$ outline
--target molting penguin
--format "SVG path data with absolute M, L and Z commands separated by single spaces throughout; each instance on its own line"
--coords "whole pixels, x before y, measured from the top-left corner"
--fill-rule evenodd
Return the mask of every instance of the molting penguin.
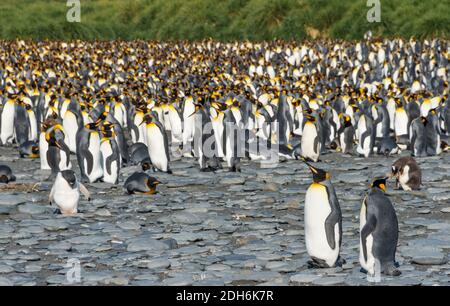
M 314 267 L 326 268 L 336 266 L 340 266 L 345 262 L 339 257 L 340 248 L 342 241 L 342 218 L 340 206 L 333 186 L 331 182 L 331 177 L 329 173 L 315 167 L 305 162 L 310 169 L 313 175 L 313 182 L 307 190 L 305 198 L 305 218 L 305 240 L 308 253 L 311 256 L 312 260 L 309 264 Z
M 124 184 L 124 188 L 128 194 L 140 193 L 147 194 L 156 194 L 156 188 L 161 182 L 155 178 L 150 176 L 145 173 L 141 172 L 136 172 L 129 176 L 126 180 Z
M 398 222 L 395 210 L 389 198 L 385 195 L 386 185 L 386 178 L 376 180 L 371 184 L 371 188 L 367 195 L 364 199 L 361 207 L 360 218 L 360 254 L 359 258 L 363 271 L 368 273 L 373 276 L 380 268 L 379 272 L 384 274 L 396 276 L 401 275 L 400 271 L 396 269 L 395 255 L 398 241 Z
M 88 191 L 85 186 L 78 181 L 75 174 L 72 170 L 65 170 L 57 174 L 57 175 L 49 196 L 49 200 L 51 205 L 53 204 L 57 205 L 60 211 L 64 215 L 75 215 L 78 211 L 78 205 L 80 196 L 80 192 L 84 195 L 87 200 L 90 200 L 90 195 Z
M 411 190 L 419 190 L 421 185 L 422 179 L 421 170 L 414 158 L 410 157 L 402 157 L 393 163 L 391 172 L 386 175 L 389 177 L 396 177 L 396 188 L 400 187 L 404 190 L 410 191 Z

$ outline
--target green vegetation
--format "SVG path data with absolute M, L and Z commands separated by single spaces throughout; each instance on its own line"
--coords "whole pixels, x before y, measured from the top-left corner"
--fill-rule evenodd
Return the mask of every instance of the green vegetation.
M 447 0 L 381 0 L 381 23 L 367 23 L 366 16 L 368 9 L 365 0 L 81 0 L 81 23 L 69 23 L 65 20 L 68 9 L 65 0 L 1 0 L 0 5 L 0 38 L 6 39 L 23 38 L 46 39 L 133 39 L 137 38 L 150 39 L 184 39 L 197 40 L 210 37 L 221 40 L 247 39 L 260 40 L 277 38 L 290 39 L 302 39 L 314 37 L 325 37 L 349 39 L 360 39 L 367 30 L 372 30 L 375 36 L 430 37 L 449 37 L 450 29 L 450 6 Z

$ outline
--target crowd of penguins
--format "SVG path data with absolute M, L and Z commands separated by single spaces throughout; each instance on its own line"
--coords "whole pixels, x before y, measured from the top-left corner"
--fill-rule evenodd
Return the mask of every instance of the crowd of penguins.
M 342 237 L 342 216 L 330 173 L 314 166 L 322 154 L 333 151 L 369 158 L 372 154 L 393 155 L 409 149 L 412 156 L 420 157 L 438 155 L 449 149 L 448 140 L 450 129 L 449 69 L 450 47 L 448 41 L 436 39 L 424 40 L 376 39 L 369 36 L 358 42 L 335 41 L 291 42 L 277 40 L 257 43 L 248 41 L 224 43 L 208 40 L 197 42 L 109 41 L 76 41 L 66 42 L 0 41 L 0 141 L 2 146 L 16 146 L 22 158 L 40 158 L 41 169 L 50 171 L 49 180 L 54 181 L 49 200 L 64 214 L 76 214 L 80 194 L 91 197 L 83 183 L 105 182 L 118 185 L 121 167 L 140 164 L 142 170 L 131 175 L 124 182 L 125 192 L 154 194 L 160 181 L 146 173 L 152 170 L 170 173 L 170 156 L 176 151 L 196 159 L 202 171 L 214 171 L 222 167 L 222 160 L 230 171 L 241 171 L 240 159 L 261 160 L 269 157 L 256 150 L 249 150 L 250 143 L 261 141 L 278 147 L 276 154 L 304 162 L 313 173 L 313 182 L 307 190 L 305 201 L 305 240 L 311 267 L 331 267 L 345 263 L 339 255 Z M 385 177 L 374 179 L 361 207 L 361 266 L 372 275 L 379 266 L 381 273 L 400 275 L 395 259 L 398 236 L 398 223 L 393 205 L 385 194 L 386 180 L 395 176 L 399 187 L 407 190 L 420 188 L 421 180 L 420 170 L 413 157 L 403 157 L 396 162 Z M 238 154 L 232 139 L 238 134 L 227 132 L 226 124 L 231 124 L 243 132 L 244 154 Z M 15 177 L 8 166 L 0 166 L 1 182 L 13 181 Z M 207 138 L 213 138 L 213 155 L 205 153 L 203 145 Z M 81 180 L 72 169 L 71 154 L 76 154 Z M 213 129 L 201 129 L 209 123 Z

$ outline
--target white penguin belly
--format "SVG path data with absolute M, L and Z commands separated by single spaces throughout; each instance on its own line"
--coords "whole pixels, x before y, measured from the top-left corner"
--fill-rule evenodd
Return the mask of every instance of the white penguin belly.
M 67 111 L 65 116 L 63 120 L 63 126 L 64 130 L 66 133 L 68 141 L 67 144 L 69 148 L 72 153 L 76 153 L 76 135 L 78 128 L 78 124 L 75 116 L 71 111 Z
M 188 113 L 189 111 L 185 109 L 183 133 L 183 144 L 185 145 L 193 140 L 195 123 L 195 116 L 190 116 L 195 110 L 195 108 L 192 108 L 192 112 Z M 186 106 L 189 105 L 188 103 Z
M 324 260 L 330 266 L 334 266 L 339 254 L 339 227 L 337 223 L 334 230 L 335 232 L 335 248 L 331 249 L 328 243 L 325 230 L 325 221 L 330 214 L 331 210 L 327 193 L 325 186 L 314 183 L 308 188 L 305 198 L 305 241 L 308 254 L 312 257 L 315 257 Z
M 88 149 L 91 154 L 92 154 L 93 160 L 93 164 L 92 171 L 91 173 L 87 173 L 87 175 L 91 183 L 94 182 L 102 177 L 103 173 L 100 148 L 100 141 L 98 132 L 93 132 L 91 133 L 90 134 L 90 140 Z
M 339 138 L 340 142 L 341 152 L 345 152 L 347 148 L 346 146 L 345 139 L 345 134 L 343 133 L 341 133 L 340 137 L 339 135 L 340 139 Z
M 395 131 L 395 135 L 398 136 L 406 135 L 407 133 L 407 128 L 408 118 L 406 112 L 403 110 L 397 110 L 395 114 L 394 121 Z
M 178 142 L 176 143 L 182 142 L 182 136 L 183 138 L 182 130 L 181 119 L 175 109 L 171 110 L 169 110 L 169 120 L 171 128 L 172 142 Z
M 365 260 L 362 245 L 361 235 L 360 238 L 360 253 L 359 260 L 362 268 L 366 270 L 370 275 L 374 275 L 375 271 L 375 259 L 372 252 L 373 240 L 372 234 L 371 234 L 367 236 L 366 240 L 367 260 Z M 364 204 L 363 205 L 360 214 L 360 234 L 362 230 L 366 223 L 366 208 Z
M 317 147 L 317 152 L 315 152 L 314 143 L 315 138 L 318 136 L 316 128 L 314 124 L 310 123 L 307 122 L 304 127 L 303 131 L 303 135 L 301 141 L 301 147 L 302 155 L 307 158 L 309 158 L 314 161 L 316 161 L 319 159 L 320 149 L 320 143 L 318 143 Z
M 45 139 L 45 133 L 43 132 L 41 132 L 39 138 L 39 145 L 40 159 L 41 169 L 44 170 L 51 170 L 51 169 L 48 163 L 47 158 L 48 144 L 46 140 Z
M 70 160 L 70 156 L 69 156 L 64 152 L 66 151 L 60 150 L 60 158 L 59 167 L 61 171 L 71 169 L 72 167 L 71 161 Z
M 214 132 L 214 136 L 216 141 L 216 146 L 218 154 L 218 157 L 224 157 L 224 152 L 222 146 L 223 146 L 222 142 L 223 132 L 223 126 L 221 121 L 219 120 L 212 120 L 212 124 Z
M 158 169 L 163 171 L 167 171 L 168 167 L 168 162 L 165 150 L 164 141 L 163 135 L 157 126 L 154 125 L 147 128 L 147 137 L 149 154 L 153 165 Z
M 111 162 L 111 168 L 110 166 L 111 173 L 108 173 L 107 168 L 107 158 L 113 154 L 113 151 L 111 145 L 109 141 L 102 141 L 100 148 L 102 154 L 103 176 L 103 181 L 107 183 L 115 184 L 117 180 L 118 166 L 116 161 L 115 160 Z
M 11 143 L 14 133 L 14 114 L 15 108 L 14 103 L 10 102 L 6 102 L 1 115 L 2 118 L 1 123 L 0 136 L 1 142 L 4 146 L 7 143 Z
M 362 116 L 359 121 L 358 124 L 358 130 L 357 135 L 358 133 L 358 142 L 357 151 L 358 153 L 363 155 L 367 158 L 369 156 L 370 152 L 370 136 L 366 136 L 364 140 L 362 140 L 362 136 L 366 131 L 366 123 L 365 118 L 366 117 Z
M 34 141 L 37 140 L 38 136 L 37 121 L 34 112 L 30 111 L 32 112 L 28 112 L 30 125 L 29 138 L 30 141 Z
M 72 189 L 68 184 L 61 176 L 59 173 L 58 175 L 51 192 L 53 199 L 52 203 L 56 204 L 60 208 L 61 213 L 66 214 L 74 214 L 77 212 L 77 208 L 79 200 L 79 193 L 78 189 Z

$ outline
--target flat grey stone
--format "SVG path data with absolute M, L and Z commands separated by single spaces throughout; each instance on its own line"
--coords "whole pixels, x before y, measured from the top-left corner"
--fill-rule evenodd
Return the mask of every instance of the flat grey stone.
M 219 184 L 224 185 L 241 185 L 245 183 L 246 179 L 242 177 L 224 177 L 226 178 L 222 178 L 219 182 Z
M 22 204 L 24 205 L 19 205 L 18 209 L 20 213 L 35 214 L 41 214 L 45 212 L 46 210 L 46 208 L 40 205 L 34 204 Z
M 290 277 L 290 282 L 295 284 L 310 283 L 319 278 L 321 277 L 319 275 L 309 274 L 300 273 Z
M 0 198 L 0 206 L 5 205 L 9 206 L 10 205 L 12 206 L 24 203 L 28 202 L 27 201 L 27 200 L 19 196 L 11 195 L 6 195 L 2 194 L 2 195 Z
M 169 249 L 169 246 L 163 242 L 151 238 L 145 237 L 143 238 L 137 238 L 127 241 L 127 251 L 131 252 L 148 251 L 161 251 Z
M 193 225 L 202 223 L 203 221 L 199 216 L 192 213 L 186 212 L 179 212 L 174 214 L 173 214 L 171 218 L 173 223 L 188 224 Z
M 160 259 L 154 259 L 149 261 L 147 265 L 148 269 L 165 269 L 170 267 L 171 265 L 170 261 L 166 259 L 162 259 L 162 258 Z
M 0 274 L 5 274 L 10 273 L 14 271 L 13 267 L 6 265 L 2 265 L 4 264 L 0 265 Z
M 3 277 L 0 276 L 0 286 L 13 286 L 13 282 L 7 278 Z

